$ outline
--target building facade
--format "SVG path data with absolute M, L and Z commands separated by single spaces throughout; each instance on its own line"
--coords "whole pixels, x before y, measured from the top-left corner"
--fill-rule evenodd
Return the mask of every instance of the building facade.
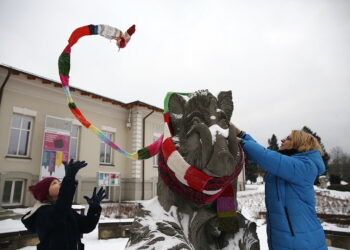
M 38 181 L 45 171 L 56 171 L 55 174 L 64 171 L 64 167 L 59 167 L 54 170 L 45 167 L 46 162 L 51 164 L 50 152 L 45 149 L 51 145 L 62 149 L 65 140 L 69 140 L 69 148 L 55 153 L 53 160 L 58 167 L 65 159 L 85 160 L 89 165 L 77 174 L 78 185 L 75 200 L 77 204 L 86 202 L 81 197 L 91 194 L 93 187 L 97 186 L 99 173 L 116 173 L 120 180 L 120 186 L 109 186 L 107 201 L 150 199 L 158 193 L 156 189 L 158 177 L 157 161 L 156 157 L 143 161 L 137 161 L 129 159 L 114 151 L 107 145 L 101 142 L 99 138 L 81 125 L 75 118 L 68 109 L 65 96 L 60 83 L 49 79 L 3 65 L 0 65 L 0 186 L 0 207 L 27 206 L 33 205 L 34 201 L 27 188 Z M 134 152 L 146 145 L 150 144 L 163 133 L 163 122 L 162 109 L 139 101 L 124 103 L 70 86 L 71 93 L 79 108 L 85 114 L 86 118 L 102 130 L 104 134 L 119 146 L 129 152 Z M 239 189 L 244 189 L 244 172 L 238 180 Z

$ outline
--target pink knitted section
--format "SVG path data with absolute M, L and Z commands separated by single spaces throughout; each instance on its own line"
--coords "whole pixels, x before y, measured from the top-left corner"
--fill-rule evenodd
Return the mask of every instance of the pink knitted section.
M 146 147 L 149 151 L 151 157 L 152 156 L 156 155 L 159 151 L 161 147 L 163 139 L 163 135 L 153 143 L 150 145 Z
M 71 46 L 68 44 L 63 51 L 65 53 L 70 54 L 71 52 Z
M 61 74 L 60 75 L 60 79 L 63 87 L 69 86 L 69 76 L 65 76 Z

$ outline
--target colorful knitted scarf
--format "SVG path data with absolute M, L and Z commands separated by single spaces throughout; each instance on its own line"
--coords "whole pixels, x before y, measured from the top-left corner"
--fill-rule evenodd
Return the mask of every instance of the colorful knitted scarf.
M 88 25 L 86 26 L 80 27 L 73 31 L 68 41 L 68 44 L 60 55 L 58 62 L 60 79 L 67 98 L 68 106 L 73 114 L 81 123 L 83 125 L 94 133 L 104 142 L 116 151 L 129 158 L 139 160 L 147 159 L 158 153 L 162 141 L 162 137 L 150 145 L 137 151 L 138 152 L 131 153 L 127 152 L 117 145 L 104 135 L 102 131 L 88 121 L 78 108 L 75 103 L 70 93 L 69 82 L 70 61 L 71 49 L 72 47 L 81 37 L 89 35 L 100 35 L 108 39 L 112 39 L 116 40 L 118 48 L 125 48 L 131 37 L 135 31 L 135 25 L 132 26 L 124 33 L 118 29 L 107 25 Z
M 198 204 L 205 204 L 210 203 L 216 200 L 218 217 L 219 219 L 219 227 L 221 231 L 237 231 L 238 227 L 236 213 L 237 206 L 236 201 L 235 194 L 232 183 L 238 176 L 244 165 L 244 154 L 240 144 L 239 147 L 241 159 L 237 166 L 233 166 L 232 174 L 230 176 L 218 177 L 213 177 L 206 174 L 186 162 L 185 160 L 177 150 L 172 139 L 172 129 L 170 125 L 170 114 L 168 108 L 168 102 L 173 92 L 169 92 L 165 99 L 164 108 L 164 131 L 162 147 L 162 151 L 159 155 L 159 174 L 166 185 L 174 192 Z M 184 95 L 190 95 L 187 93 L 177 93 Z

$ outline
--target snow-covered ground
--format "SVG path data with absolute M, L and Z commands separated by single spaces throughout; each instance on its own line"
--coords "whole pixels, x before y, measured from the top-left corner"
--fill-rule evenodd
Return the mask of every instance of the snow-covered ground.
M 246 185 L 246 191 L 238 192 L 237 197 L 238 195 L 239 206 L 243 215 L 247 218 L 257 223 L 257 231 L 260 241 L 261 250 L 267 250 L 268 248 L 267 244 L 266 225 L 265 219 L 258 217 L 259 211 L 266 211 L 264 200 L 264 185 Z M 83 242 L 85 245 L 85 249 L 90 250 L 124 249 L 127 243 L 128 239 L 124 238 L 104 240 L 98 240 L 98 229 L 96 228 L 93 232 L 84 235 Z M 20 220 L 7 219 L 0 221 L 0 233 L 26 230 Z M 326 195 L 332 198 L 337 199 L 346 200 L 344 201 L 350 200 L 350 192 L 340 192 L 332 190 L 326 190 L 315 188 L 316 194 Z M 322 223 L 323 229 L 337 231 L 350 232 L 350 228 L 343 228 L 333 224 L 327 223 Z M 24 214 L 30 209 L 13 209 L 16 213 Z M 109 219 L 102 216 L 101 221 L 102 222 L 116 221 L 116 219 Z M 37 247 L 24 247 L 20 250 L 35 250 Z M 329 247 L 330 250 L 340 250 L 339 248 Z
M 113 249 L 118 250 L 125 249 L 126 243 L 127 245 L 128 238 L 121 238 L 105 240 L 98 240 L 98 230 L 96 226 L 96 229 L 92 232 L 88 234 L 85 234 L 82 240 L 82 241 L 85 245 L 85 250 L 115 250 Z M 36 250 L 36 246 L 32 246 L 30 247 L 26 247 L 20 249 L 22 250 Z

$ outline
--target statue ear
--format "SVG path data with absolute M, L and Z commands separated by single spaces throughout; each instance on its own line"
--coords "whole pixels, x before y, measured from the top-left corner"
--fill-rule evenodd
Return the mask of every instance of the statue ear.
M 186 101 L 184 99 L 181 95 L 177 94 L 172 94 L 169 100 L 168 109 L 169 107 L 169 112 L 175 114 L 179 115 L 184 113 L 184 109 Z
M 170 97 L 169 101 L 168 106 L 170 114 L 170 123 L 174 132 L 174 134 L 178 134 L 178 133 L 181 129 L 185 107 L 186 102 L 184 98 L 180 95 L 176 94 L 174 94 Z
M 218 105 L 225 113 L 227 117 L 228 121 L 229 122 L 231 118 L 234 107 L 232 99 L 232 92 L 230 91 L 223 91 L 218 94 Z

